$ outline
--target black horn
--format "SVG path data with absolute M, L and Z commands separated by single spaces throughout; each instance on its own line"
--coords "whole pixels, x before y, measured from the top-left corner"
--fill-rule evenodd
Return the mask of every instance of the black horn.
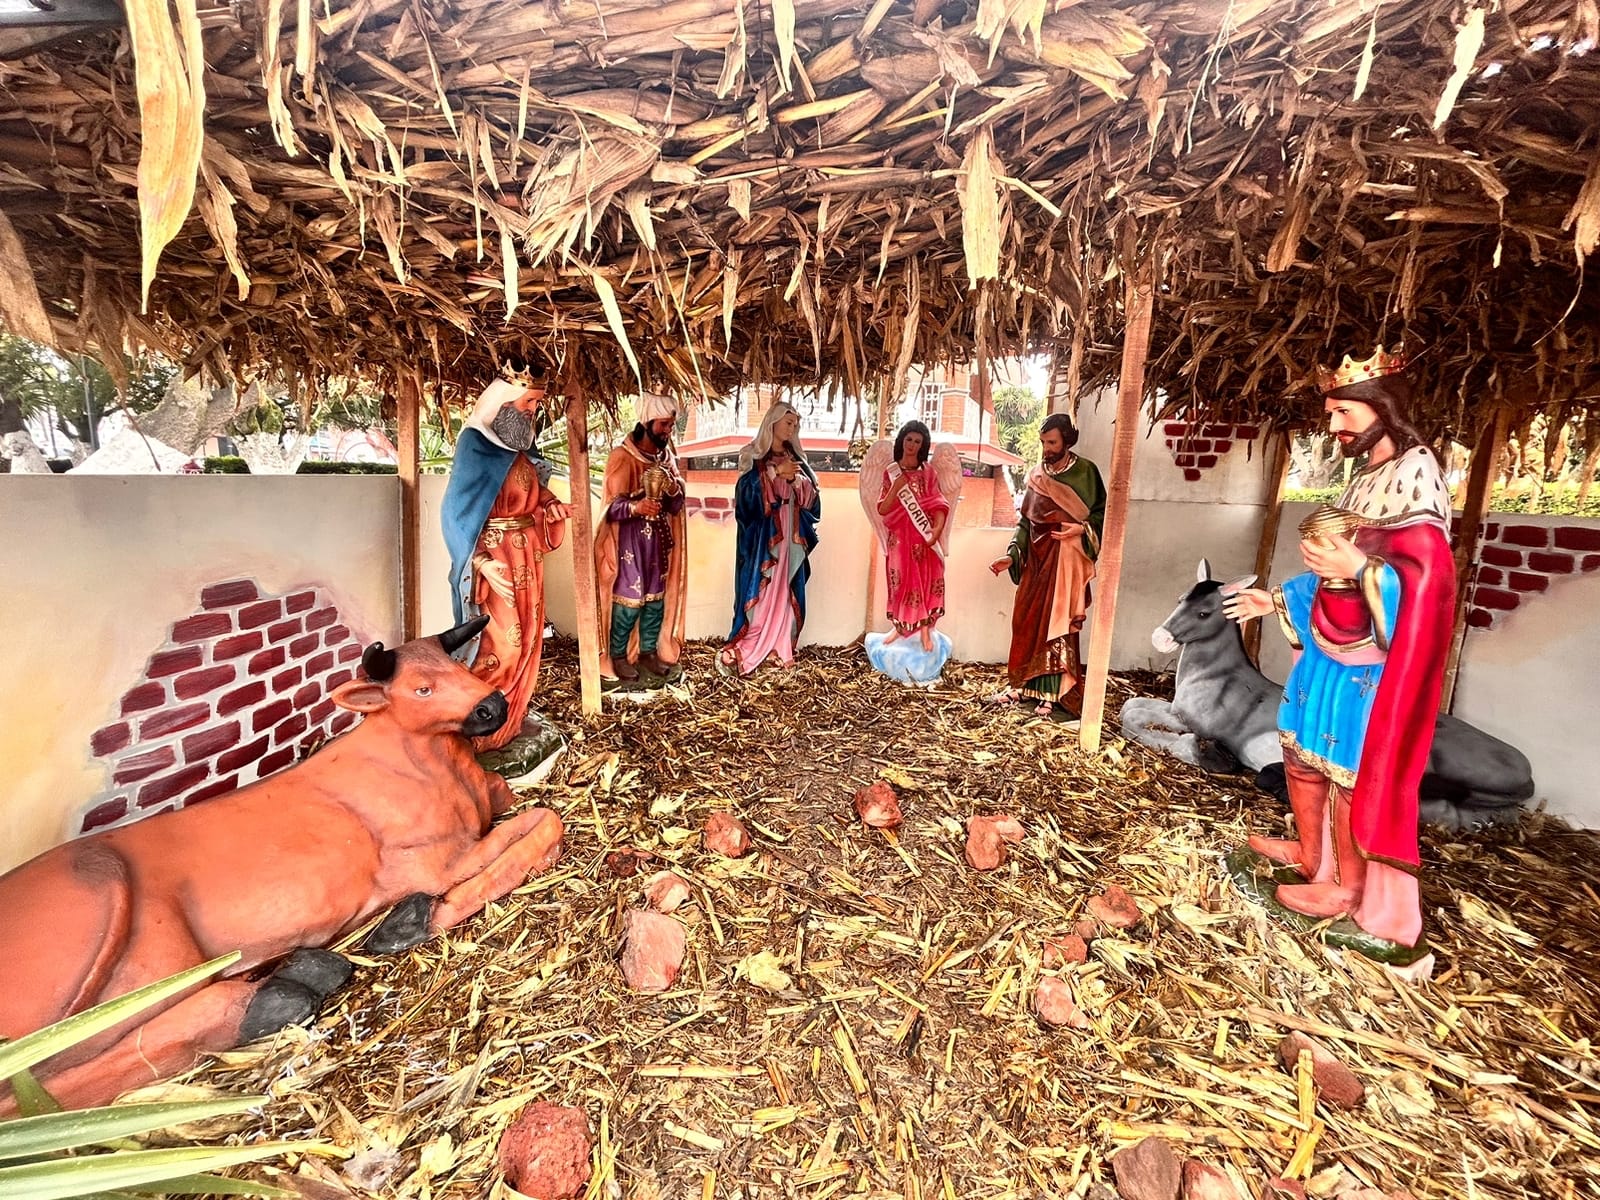
M 452 654 L 481 633 L 488 624 L 490 619 L 486 613 L 456 626 L 438 635 L 438 640 L 447 654 Z
M 370 680 L 377 682 L 385 682 L 392 678 L 396 667 L 396 656 L 393 650 L 386 649 L 381 641 L 372 644 L 366 648 L 362 656 L 362 668 Z

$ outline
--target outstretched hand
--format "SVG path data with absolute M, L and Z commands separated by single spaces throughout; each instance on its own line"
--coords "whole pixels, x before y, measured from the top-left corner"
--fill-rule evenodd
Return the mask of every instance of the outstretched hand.
M 1009 557 L 1002 557 L 995 560 L 990 564 L 989 568 L 992 574 L 997 576 L 1010 567 L 1011 561 Z
M 1267 590 L 1259 588 L 1245 588 L 1227 595 L 1223 599 L 1223 616 L 1242 624 L 1249 620 L 1268 615 L 1274 611 L 1274 603 L 1271 595 Z

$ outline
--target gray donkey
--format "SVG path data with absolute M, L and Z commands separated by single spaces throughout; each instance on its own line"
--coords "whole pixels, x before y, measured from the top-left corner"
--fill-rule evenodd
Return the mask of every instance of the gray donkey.
M 1282 794 L 1282 750 L 1276 730 L 1283 685 L 1268 680 L 1247 658 L 1238 626 L 1222 615 L 1222 598 L 1255 582 L 1254 574 L 1225 583 L 1211 578 L 1208 561 L 1201 559 L 1195 584 L 1151 638 L 1161 653 L 1179 652 L 1173 701 L 1134 697 L 1125 703 L 1119 717 L 1126 737 L 1213 772 L 1230 771 L 1236 762 L 1258 773 L 1258 786 Z M 1450 715 L 1439 716 L 1427 770 L 1420 788 L 1422 820 L 1455 829 L 1514 819 L 1521 803 L 1534 795 L 1530 762 L 1519 750 Z

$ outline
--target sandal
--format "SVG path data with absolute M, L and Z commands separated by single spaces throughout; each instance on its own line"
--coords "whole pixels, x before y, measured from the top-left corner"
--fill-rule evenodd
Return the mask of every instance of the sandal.
M 725 677 L 734 677 L 736 673 L 735 662 L 736 652 L 730 648 L 724 648 L 718 652 L 715 658 L 715 666 L 718 673 Z
M 1042 700 L 1033 710 L 1033 714 L 1038 717 L 1043 718 L 1047 718 L 1051 716 L 1055 706 L 1053 701 L 1047 700 Z
M 1006 689 L 983 698 L 985 704 L 997 707 L 1009 706 L 1018 703 L 1022 698 L 1019 689 Z

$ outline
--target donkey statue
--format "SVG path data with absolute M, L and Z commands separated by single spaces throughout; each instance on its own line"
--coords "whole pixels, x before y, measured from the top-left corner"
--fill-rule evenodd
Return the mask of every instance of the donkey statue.
M 1254 574 L 1225 583 L 1212 578 L 1207 560 L 1201 559 L 1195 584 L 1151 638 L 1160 653 L 1179 652 L 1173 701 L 1134 697 L 1125 703 L 1119 717 L 1126 737 L 1211 771 L 1228 771 L 1234 760 L 1258 774 L 1258 784 L 1266 790 L 1281 791 L 1282 752 L 1276 724 L 1283 686 L 1266 678 L 1247 658 L 1238 626 L 1223 616 L 1221 603 L 1226 596 L 1255 582 Z M 1439 716 L 1427 769 L 1420 788 L 1422 819 L 1454 830 L 1514 818 L 1521 803 L 1531 798 L 1535 789 L 1528 760 L 1519 750 L 1450 715 Z

